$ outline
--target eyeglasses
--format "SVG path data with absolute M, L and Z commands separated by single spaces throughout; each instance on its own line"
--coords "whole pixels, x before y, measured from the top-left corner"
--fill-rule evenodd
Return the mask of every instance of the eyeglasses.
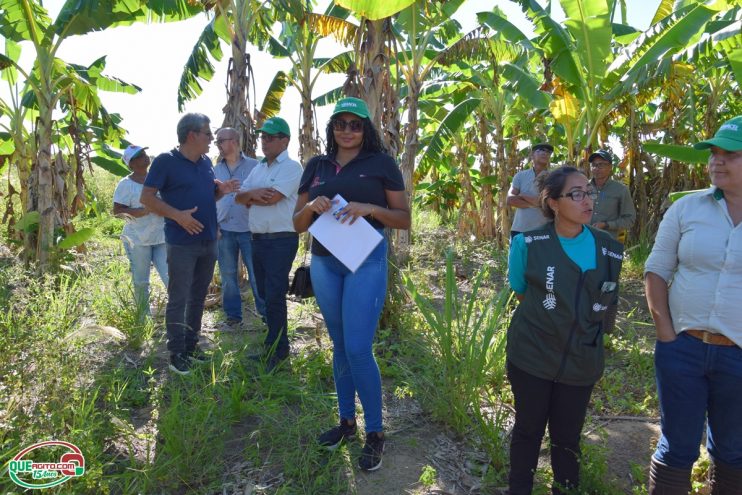
M 352 120 L 348 121 L 341 119 L 336 119 L 332 121 L 333 129 L 340 132 L 344 131 L 349 127 L 351 132 L 355 133 L 359 133 L 363 132 L 363 121 L 359 120 Z
M 591 163 L 591 167 L 594 168 L 612 168 L 612 164 L 604 161 L 595 161 Z
M 216 140 L 216 144 L 219 145 L 227 141 L 231 141 L 235 139 L 233 138 L 222 138 Z
M 272 142 L 276 140 L 285 138 L 286 136 L 282 134 L 271 135 L 267 134 L 261 134 L 260 138 L 263 142 L 268 143 Z
M 590 199 L 594 201 L 598 196 L 598 192 L 594 190 L 590 190 L 586 191 L 582 190 L 575 190 L 568 193 L 563 194 L 557 197 L 567 197 L 571 198 L 574 202 L 579 202 L 584 200 L 587 195 Z

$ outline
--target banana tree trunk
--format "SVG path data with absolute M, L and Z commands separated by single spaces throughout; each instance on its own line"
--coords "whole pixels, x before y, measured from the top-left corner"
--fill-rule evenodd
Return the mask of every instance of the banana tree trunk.
M 460 238 L 465 239 L 472 233 L 477 234 L 479 229 L 479 223 L 475 195 L 469 170 L 468 155 L 469 147 L 462 143 L 457 143 L 456 159 L 460 166 L 460 179 L 463 192 L 463 197 L 459 206 L 459 216 L 457 224 L 457 231 Z
M 347 96 L 353 96 L 363 99 L 368 105 L 371 120 L 380 132 L 383 144 L 391 156 L 396 158 L 399 154 L 401 145 L 400 138 L 399 99 L 397 90 L 392 83 L 390 63 L 392 49 L 391 18 L 386 18 L 374 21 L 363 19 L 363 38 L 360 44 L 357 64 L 350 67 L 348 73 L 348 79 L 343 90 Z
M 301 111 L 302 121 L 301 130 L 299 138 L 299 155 L 301 163 L 305 165 L 311 158 L 320 154 L 319 138 L 315 124 L 314 108 L 311 99 L 311 95 L 307 89 L 306 91 L 302 91 L 301 98 Z M 310 87 L 306 84 L 305 88 Z
M 504 246 L 509 238 L 509 234 L 511 226 L 511 211 L 506 202 L 507 192 L 510 186 L 510 177 L 513 175 L 509 166 L 509 161 L 506 156 L 506 145 L 504 137 L 504 127 L 501 119 L 495 118 L 493 123 L 495 128 L 495 140 L 496 156 L 495 160 L 496 164 L 498 181 L 497 206 L 497 241 L 498 245 Z
M 492 159 L 490 149 L 487 143 L 487 136 L 489 132 L 485 116 L 478 112 L 478 136 L 476 140 L 479 155 L 482 161 L 480 170 L 482 182 L 481 197 L 482 213 L 482 229 L 481 234 L 488 239 L 492 239 L 495 233 L 494 224 L 494 208 L 492 186 L 488 180 L 492 175 Z
M 55 218 L 54 205 L 54 179 L 51 154 L 52 142 L 52 112 L 48 100 L 40 97 L 39 106 L 39 117 L 37 123 L 37 138 L 39 143 L 35 185 L 38 190 L 30 192 L 32 197 L 31 208 L 39 212 L 40 216 L 36 242 L 35 256 L 39 263 L 40 271 L 46 271 L 50 263 L 54 237 Z
M 255 135 L 255 123 L 253 118 L 249 93 L 252 71 L 250 56 L 246 51 L 245 36 L 235 36 L 232 45 L 232 56 L 228 64 L 226 89 L 227 95 L 227 104 L 223 107 L 224 118 L 221 127 L 231 127 L 237 130 L 243 152 L 248 156 L 255 157 L 256 144 Z
M 413 78 L 409 83 L 408 105 L 407 112 L 408 118 L 404 133 L 405 137 L 404 150 L 401 161 L 401 170 L 406 189 L 408 206 L 411 210 L 411 205 L 414 192 L 413 175 L 414 177 L 415 160 L 419 145 L 417 133 L 419 124 L 418 119 L 418 112 L 421 83 L 417 78 Z M 399 229 L 395 231 L 397 241 L 396 246 L 400 254 L 408 252 L 410 243 L 410 231 Z

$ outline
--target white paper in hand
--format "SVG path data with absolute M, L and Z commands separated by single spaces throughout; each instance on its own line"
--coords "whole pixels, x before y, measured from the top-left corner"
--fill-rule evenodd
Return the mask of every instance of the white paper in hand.
M 330 209 L 318 217 L 308 230 L 318 241 L 350 270 L 354 273 L 381 241 L 384 237 L 363 218 L 359 218 L 351 225 L 348 221 L 341 223 L 338 216 L 338 212 L 347 205 L 347 201 L 338 194 L 332 200 L 332 205 Z

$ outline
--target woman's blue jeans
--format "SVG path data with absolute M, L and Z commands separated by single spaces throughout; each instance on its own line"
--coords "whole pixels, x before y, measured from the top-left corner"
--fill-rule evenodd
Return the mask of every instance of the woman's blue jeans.
M 150 275 L 151 267 L 153 264 L 166 288 L 168 284 L 167 252 L 165 243 L 153 245 L 133 245 L 129 242 L 125 240 L 123 243 L 126 254 L 130 262 L 130 268 L 136 301 L 138 305 L 142 310 L 144 314 L 149 314 Z
M 385 238 L 372 252 L 354 274 L 333 256 L 312 256 L 310 273 L 315 296 L 334 346 L 333 359 L 333 370 L 338 401 L 340 418 L 355 419 L 355 398 L 356 392 L 363 406 L 366 432 L 382 432 L 382 396 L 380 372 L 372 351 L 373 340 L 385 299 L 387 286 L 387 243 Z
M 655 349 L 655 364 L 657 385 L 660 403 L 662 434 L 653 458 L 667 465 L 678 468 L 691 468 L 698 457 L 704 425 L 707 421 L 707 449 L 711 458 L 737 469 L 742 469 L 742 348 L 735 346 L 721 346 L 708 344 L 683 332 L 674 341 L 667 343 L 657 342 Z

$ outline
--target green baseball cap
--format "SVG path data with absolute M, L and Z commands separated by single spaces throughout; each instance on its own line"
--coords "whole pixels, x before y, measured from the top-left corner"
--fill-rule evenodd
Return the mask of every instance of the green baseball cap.
M 742 116 L 737 116 L 721 125 L 713 138 L 700 142 L 694 145 L 694 149 L 707 149 L 712 146 L 716 146 L 727 151 L 738 151 L 742 150 Z
M 289 136 L 291 135 L 289 126 L 285 120 L 279 117 L 271 117 L 264 122 L 262 127 L 256 130 L 260 132 L 271 135 L 282 134 Z
M 332 116 L 345 112 L 354 114 L 362 118 L 369 118 L 369 113 L 367 105 L 362 99 L 351 97 L 340 99 L 336 104 Z

